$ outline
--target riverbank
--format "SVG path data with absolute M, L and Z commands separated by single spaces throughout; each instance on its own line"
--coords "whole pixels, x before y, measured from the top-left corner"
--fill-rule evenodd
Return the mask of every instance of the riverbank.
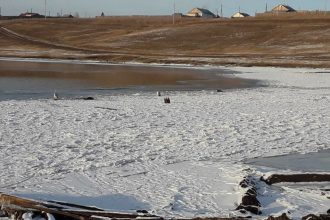
M 287 17 L 236 19 L 206 19 L 180 18 L 174 26 L 171 17 L 158 16 L 124 16 L 95 19 L 41 19 L 6 21 L 1 21 L 0 38 L 0 56 L 6 56 L 32 58 L 69 59 L 80 59 L 106 61 L 114 63 L 125 62 L 159 63 L 172 64 L 211 65 L 260 66 L 295 67 L 314 67 L 323 68 L 330 67 L 329 26 L 330 16 L 315 16 Z

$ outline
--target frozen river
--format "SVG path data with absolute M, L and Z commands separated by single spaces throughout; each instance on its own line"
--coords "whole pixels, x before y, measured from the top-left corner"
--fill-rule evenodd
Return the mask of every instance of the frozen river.
M 164 95 L 171 97 L 171 105 L 164 104 L 163 97 L 159 97 L 153 92 L 137 92 L 118 95 L 100 95 L 91 101 L 64 99 L 56 101 L 49 99 L 17 100 L 0 101 L 0 169 L 2 173 L 0 180 L 0 191 L 32 198 L 61 200 L 115 210 L 128 210 L 145 209 L 155 214 L 168 217 L 225 216 L 241 215 L 234 209 L 240 201 L 244 192 L 238 185 L 245 175 L 269 175 L 273 170 L 258 166 L 245 164 L 245 160 L 292 154 L 303 154 L 307 156 L 311 153 L 330 149 L 330 76 L 327 70 L 312 69 L 258 68 L 228 67 L 224 71 L 234 73 L 233 77 L 243 78 L 249 80 L 261 80 L 268 87 L 235 88 L 218 94 L 214 89 L 186 91 L 186 90 L 164 91 Z M 314 186 L 302 186 L 298 188 L 283 186 L 264 186 L 258 196 L 262 204 L 262 216 L 279 215 L 284 212 L 294 219 L 310 213 L 325 213 L 330 207 L 330 203 L 327 183 L 322 192 Z M 292 173 L 281 166 L 276 172 Z M 298 166 L 300 172 L 305 172 L 309 169 Z
M 116 65 L 104 63 L 92 62 L 65 61 L 55 60 L 17 59 L 10 59 L 0 58 L 0 100 L 21 99 L 31 99 L 50 98 L 56 90 L 64 99 L 72 98 L 102 95 L 116 95 L 140 92 L 203 90 L 210 90 L 240 88 L 257 86 L 257 82 L 252 80 L 233 78 L 232 71 L 219 68 L 189 68 L 182 66 L 163 66 L 159 65 L 149 66 L 133 64 L 127 65 Z

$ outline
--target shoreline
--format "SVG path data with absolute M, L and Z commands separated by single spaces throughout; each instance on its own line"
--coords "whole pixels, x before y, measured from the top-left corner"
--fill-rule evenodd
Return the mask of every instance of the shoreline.
M 149 62 L 127 61 L 109 61 L 105 60 L 85 59 L 58 58 L 57 57 L 53 58 L 49 57 L 31 57 L 9 56 L 0 56 L 0 61 L 21 62 L 30 62 L 53 63 L 75 64 L 88 65 L 93 65 L 116 66 L 130 66 L 161 67 L 167 68 L 174 67 L 172 68 L 192 69 L 199 69 L 203 70 L 207 69 L 216 69 L 237 68 L 241 67 L 254 68 L 275 68 L 298 69 L 322 69 L 326 70 L 330 69 L 330 65 L 327 67 L 316 67 L 309 65 L 305 66 L 305 65 L 301 66 L 271 65 L 248 65 L 226 64 L 221 65 L 211 63 L 209 64 L 197 64 L 186 62 L 188 63 L 164 62 Z
M 161 55 L 133 54 L 128 54 L 112 53 L 111 55 L 87 54 L 73 54 L 67 53 L 49 56 L 47 55 L 42 55 L 43 52 L 33 51 L 34 55 L 10 55 L 6 53 L 0 55 L 1 58 L 11 59 L 36 60 L 46 60 L 51 61 L 55 60 L 64 61 L 75 61 L 80 62 L 84 61 L 92 63 L 99 63 L 111 65 L 140 65 L 163 66 L 173 66 L 182 68 L 201 67 L 263 67 L 286 68 L 309 68 L 314 69 L 318 68 L 323 69 L 330 69 L 330 63 L 326 60 L 309 60 L 308 58 L 298 59 L 290 56 L 286 57 L 279 57 L 275 56 L 265 60 L 265 55 L 259 54 L 258 58 L 248 55 L 239 55 L 225 54 L 214 57 L 205 55 L 199 56 L 192 56 L 180 55 L 173 58 L 172 55 Z M 279 62 L 279 60 L 284 60 L 288 62 Z M 14 53 L 18 51 L 15 49 Z

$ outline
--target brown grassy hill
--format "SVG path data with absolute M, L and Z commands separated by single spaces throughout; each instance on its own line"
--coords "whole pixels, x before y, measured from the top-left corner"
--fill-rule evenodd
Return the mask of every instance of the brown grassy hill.
M 51 57 L 58 57 L 64 49 L 70 52 L 70 47 L 84 49 L 81 56 L 90 58 L 122 61 L 131 60 L 149 62 L 209 63 L 216 64 L 303 66 L 330 66 L 330 16 L 279 17 L 265 18 L 231 19 L 202 19 L 178 18 L 176 24 L 172 25 L 172 17 L 142 16 L 115 17 L 91 19 L 54 19 L 18 20 L 2 22 L 0 25 L 23 36 L 52 43 L 69 46 L 69 48 L 60 48 L 49 45 L 38 45 L 34 42 L 12 43 L 14 39 L 0 34 L 0 44 L 2 48 L 17 46 L 17 48 L 24 48 L 28 46 L 43 49 L 50 48 L 55 51 L 47 55 Z

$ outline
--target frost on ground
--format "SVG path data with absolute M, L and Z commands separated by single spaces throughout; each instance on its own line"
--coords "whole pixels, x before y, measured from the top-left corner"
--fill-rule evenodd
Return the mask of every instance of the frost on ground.
M 163 98 L 151 93 L 129 95 L 98 97 L 95 101 L 72 100 L 60 100 L 0 101 L 0 169 L 2 174 L 0 180 L 0 191 L 31 198 L 58 200 L 96 206 L 112 210 L 132 210 L 143 209 L 150 210 L 157 215 L 182 217 L 205 216 L 230 216 L 238 214 L 234 210 L 244 193 L 238 185 L 243 176 L 255 172 L 262 172 L 262 168 L 257 168 L 243 164 L 243 160 L 256 157 L 281 155 L 295 152 L 306 153 L 330 148 L 330 74 L 323 70 L 262 68 L 237 68 L 232 69 L 240 72 L 236 76 L 264 80 L 269 87 L 235 90 L 218 93 L 210 91 L 182 92 L 170 92 L 171 104 L 163 104 Z M 323 213 L 330 208 L 330 200 L 325 196 L 319 195 L 307 187 L 302 190 L 288 186 L 260 186 L 262 193 L 267 192 L 267 196 L 261 196 L 263 215 L 275 214 L 290 211 L 292 218 L 312 213 Z

